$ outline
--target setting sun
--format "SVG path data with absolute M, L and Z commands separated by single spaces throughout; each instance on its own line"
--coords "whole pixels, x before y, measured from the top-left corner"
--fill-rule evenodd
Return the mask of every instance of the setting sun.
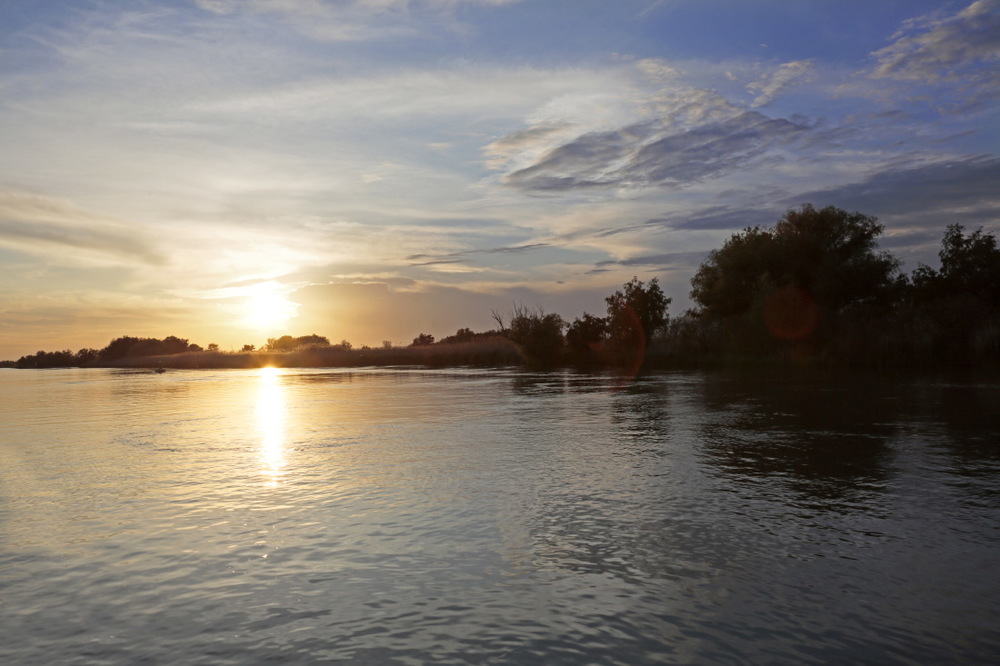
M 270 289 L 266 289 L 250 295 L 246 299 L 244 322 L 247 325 L 257 329 L 270 329 L 284 324 L 290 319 L 296 316 L 298 305 L 290 301 L 282 294 Z

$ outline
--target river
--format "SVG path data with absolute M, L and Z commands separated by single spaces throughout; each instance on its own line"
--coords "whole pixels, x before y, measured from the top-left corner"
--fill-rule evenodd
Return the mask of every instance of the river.
M 177 371 L 0 370 L 0 664 L 176 663 L 525 664 L 991 663 L 1000 652 L 1000 383 L 984 378 L 894 377 L 807 372 L 758 374 L 683 372 L 627 379 L 569 372 L 398 369 Z

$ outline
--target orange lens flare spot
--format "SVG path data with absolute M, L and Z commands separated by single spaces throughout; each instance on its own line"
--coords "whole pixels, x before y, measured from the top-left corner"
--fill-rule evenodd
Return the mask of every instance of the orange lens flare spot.
M 764 312 L 765 322 L 771 334 L 779 339 L 793 341 L 804 340 L 813 334 L 819 321 L 819 308 L 811 296 L 806 290 L 796 287 L 783 287 L 772 294 L 765 304 Z

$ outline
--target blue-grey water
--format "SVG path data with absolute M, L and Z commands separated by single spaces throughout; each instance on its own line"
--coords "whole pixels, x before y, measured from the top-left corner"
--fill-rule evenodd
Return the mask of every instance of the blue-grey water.
M 364 370 L 209 371 L 0 370 L 0 664 L 322 663 L 399 664 L 608 664 L 991 663 L 1000 653 L 1000 382 L 970 379 L 674 373 L 627 380 L 567 372 Z

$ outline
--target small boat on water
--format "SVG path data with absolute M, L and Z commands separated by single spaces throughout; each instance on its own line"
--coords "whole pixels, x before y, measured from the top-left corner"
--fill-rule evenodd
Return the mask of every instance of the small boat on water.
M 161 374 L 166 372 L 166 369 L 161 367 L 159 367 L 155 369 L 155 371 L 157 374 Z

